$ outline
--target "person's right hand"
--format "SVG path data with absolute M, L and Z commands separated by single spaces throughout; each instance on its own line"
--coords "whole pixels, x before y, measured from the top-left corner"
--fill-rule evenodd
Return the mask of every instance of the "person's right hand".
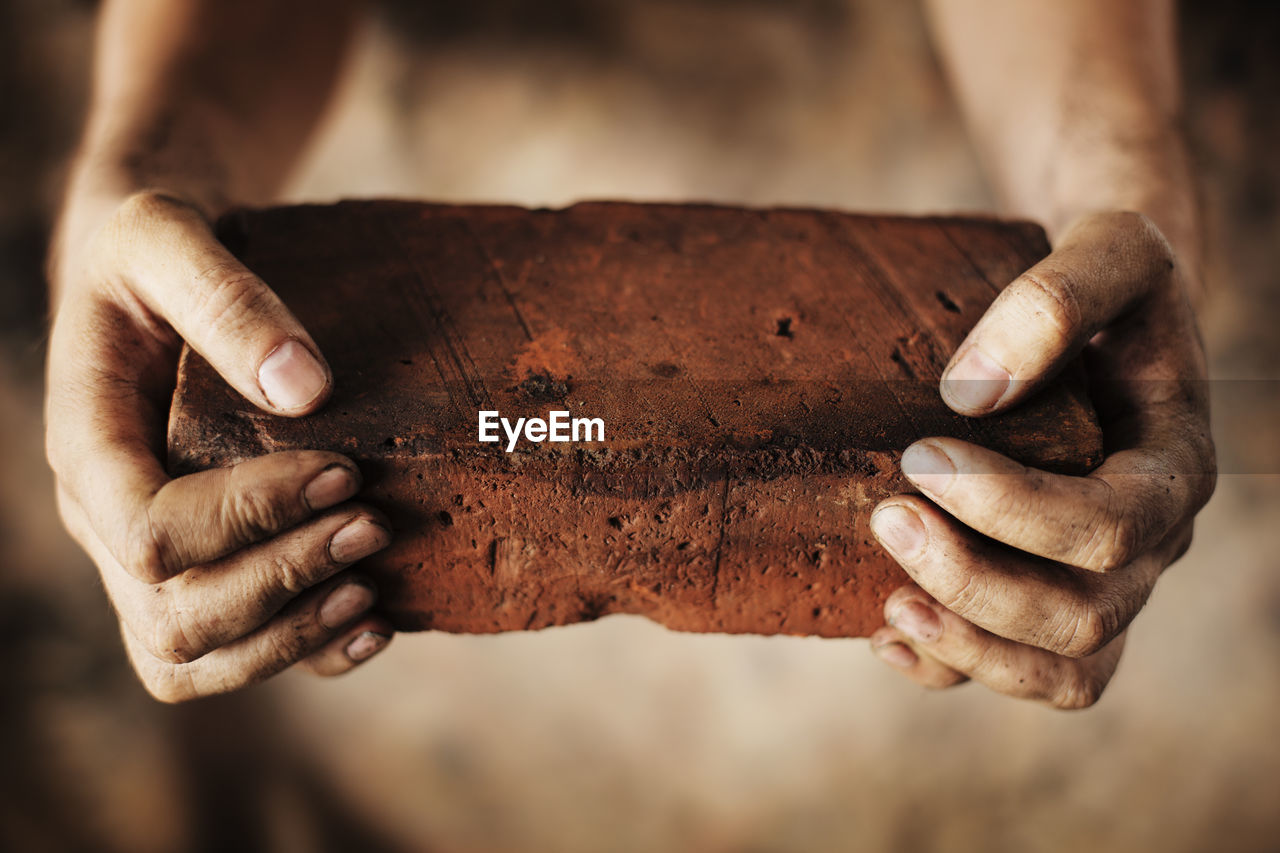
M 343 673 L 385 647 L 392 633 L 386 620 L 370 612 L 376 596 L 372 582 L 347 570 L 352 563 L 386 546 L 391 539 L 385 519 L 371 508 L 347 502 L 360 488 L 359 470 L 343 455 L 314 451 L 280 452 L 221 469 L 170 479 L 161 460 L 178 354 L 185 339 L 245 398 L 274 415 L 301 416 L 318 409 L 330 392 L 332 377 L 308 334 L 277 297 L 218 242 L 198 209 L 168 194 L 148 192 L 130 196 L 90 229 L 64 230 L 51 265 L 55 313 L 49 351 L 46 410 L 48 457 L 57 479 L 59 510 L 68 529 L 95 562 L 119 616 L 131 662 L 147 689 L 158 699 L 173 702 L 236 689 L 277 673 L 296 662 L 321 675 Z

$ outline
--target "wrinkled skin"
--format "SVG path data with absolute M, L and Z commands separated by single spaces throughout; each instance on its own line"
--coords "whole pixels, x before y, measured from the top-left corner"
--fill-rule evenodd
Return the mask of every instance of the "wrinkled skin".
M 353 502 L 360 475 L 350 460 L 328 453 L 286 453 L 170 481 L 162 463 L 169 396 L 182 340 L 196 348 L 248 401 L 279 416 L 305 416 L 330 394 L 331 374 L 311 338 L 271 292 L 216 242 L 207 222 L 234 204 L 270 204 L 311 136 L 340 76 L 361 12 L 356 0 L 187 0 L 110 0 L 102 4 L 91 107 L 51 257 L 54 314 L 48 369 L 47 444 L 65 524 L 99 566 L 136 670 L 154 696 L 173 702 L 240 688 L 296 664 L 325 675 L 347 671 L 387 645 L 391 628 L 376 614 L 373 588 L 352 566 L 390 541 L 385 519 Z M 930 438 L 907 450 L 903 469 L 924 494 L 886 500 L 872 520 L 876 533 L 916 581 L 891 597 L 873 649 L 918 682 L 941 687 L 971 677 L 1001 692 L 1074 708 L 1092 704 L 1113 673 L 1126 629 L 1162 571 L 1188 546 L 1192 517 L 1213 490 L 1213 450 L 1208 437 L 1203 357 L 1187 295 L 1199 295 L 1199 228 L 1191 161 L 1181 133 L 1173 4 L 1167 0 L 939 0 L 925 4 L 940 54 L 972 136 L 1008 213 L 1045 223 L 1057 246 L 1052 256 L 1010 286 L 959 349 L 941 388 L 955 410 L 979 416 L 1012 406 L 1083 348 L 1105 428 L 1107 460 L 1088 478 L 1066 478 L 1030 471 L 964 442 Z
M 958 349 L 944 374 L 941 391 L 948 404 L 963 415 L 982 416 L 1013 407 L 1083 349 L 1104 431 L 1106 460 L 1087 477 L 1067 477 L 1030 469 L 985 449 L 951 438 L 924 438 L 904 452 L 902 471 L 924 496 L 904 495 L 881 502 L 872 516 L 873 531 L 915 582 L 894 592 L 884 607 L 888 625 L 873 636 L 872 647 L 880 657 L 924 686 L 945 687 L 973 679 L 1000 693 L 1070 709 L 1090 706 L 1100 698 L 1120 659 L 1126 629 L 1145 603 L 1157 579 L 1190 545 L 1193 517 L 1209 498 L 1215 483 L 1214 448 L 1209 434 L 1205 360 L 1185 288 L 1184 274 L 1156 226 L 1139 214 L 1113 213 L 1085 217 L 1068 230 L 1052 254 L 1005 289 Z
M 167 412 L 182 339 L 192 342 L 248 400 L 278 415 L 303 416 L 320 406 L 330 391 L 331 377 L 310 337 L 268 288 L 220 245 L 197 209 L 170 195 L 143 192 L 125 199 L 87 239 L 64 250 L 55 264 L 58 299 L 49 352 L 46 451 L 56 475 L 59 510 L 66 525 L 97 565 L 117 613 L 131 661 L 147 689 L 162 701 L 179 701 L 232 690 L 263 679 L 297 662 L 319 675 L 343 673 L 382 649 L 393 634 L 387 621 L 371 611 L 377 595 L 371 582 L 350 569 L 351 564 L 389 544 L 386 519 L 369 507 L 347 501 L 360 489 L 360 474 L 353 462 L 337 454 L 308 451 L 276 453 L 229 468 L 169 479 L 162 463 Z

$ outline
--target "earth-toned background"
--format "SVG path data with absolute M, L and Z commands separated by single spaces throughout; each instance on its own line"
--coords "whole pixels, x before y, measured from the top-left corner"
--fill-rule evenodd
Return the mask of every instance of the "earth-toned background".
M 324 682 L 290 674 L 248 693 L 176 708 L 154 704 L 131 677 L 96 572 L 59 528 L 42 448 L 43 248 L 86 95 L 93 2 L 6 0 L 0 13 L 0 543 L 0 848 L 18 850 L 706 850 L 1271 850 L 1280 836 L 1280 523 L 1280 250 L 1280 4 L 1182 3 L 1189 128 L 1204 178 L 1214 300 L 1204 320 L 1216 382 L 1215 432 L 1224 474 L 1187 557 L 1168 573 L 1134 627 L 1117 679 L 1096 709 L 1066 715 L 995 697 L 974 686 L 925 693 L 873 659 L 863 641 L 677 635 L 635 618 L 503 637 L 402 636 L 377 660 L 344 680 Z M 362 35 L 349 82 L 290 197 L 312 199 L 380 195 L 558 205 L 582 198 L 701 200 L 919 213 L 992 207 L 913 3 L 827 0 L 489 0 L 388 6 Z

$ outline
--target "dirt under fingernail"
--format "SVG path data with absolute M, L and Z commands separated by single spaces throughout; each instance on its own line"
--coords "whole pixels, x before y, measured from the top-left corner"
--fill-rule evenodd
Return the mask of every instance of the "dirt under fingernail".
M 374 655 L 387 645 L 390 640 L 390 635 L 371 631 L 364 631 L 347 645 L 345 652 L 350 659 L 356 662 L 360 662 Z

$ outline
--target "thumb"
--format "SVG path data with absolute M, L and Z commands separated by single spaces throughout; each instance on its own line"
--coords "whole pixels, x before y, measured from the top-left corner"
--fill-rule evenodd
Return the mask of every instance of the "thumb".
M 1049 380 L 1103 328 L 1171 275 L 1174 262 L 1169 245 L 1151 221 L 1139 213 L 1100 213 L 1081 219 L 1068 230 L 1053 252 L 1005 288 L 958 348 L 942 377 L 941 392 L 946 404 L 959 413 L 975 417 L 1011 407 Z
M 119 258 L 126 278 L 148 307 L 159 315 L 237 391 L 260 408 L 278 414 L 296 416 L 314 411 L 329 396 L 333 377 L 312 338 L 271 289 L 241 263 L 217 240 L 205 218 L 189 204 L 160 194 L 146 193 L 130 199 L 131 215 L 118 220 L 127 232 L 111 242 L 126 256 Z

